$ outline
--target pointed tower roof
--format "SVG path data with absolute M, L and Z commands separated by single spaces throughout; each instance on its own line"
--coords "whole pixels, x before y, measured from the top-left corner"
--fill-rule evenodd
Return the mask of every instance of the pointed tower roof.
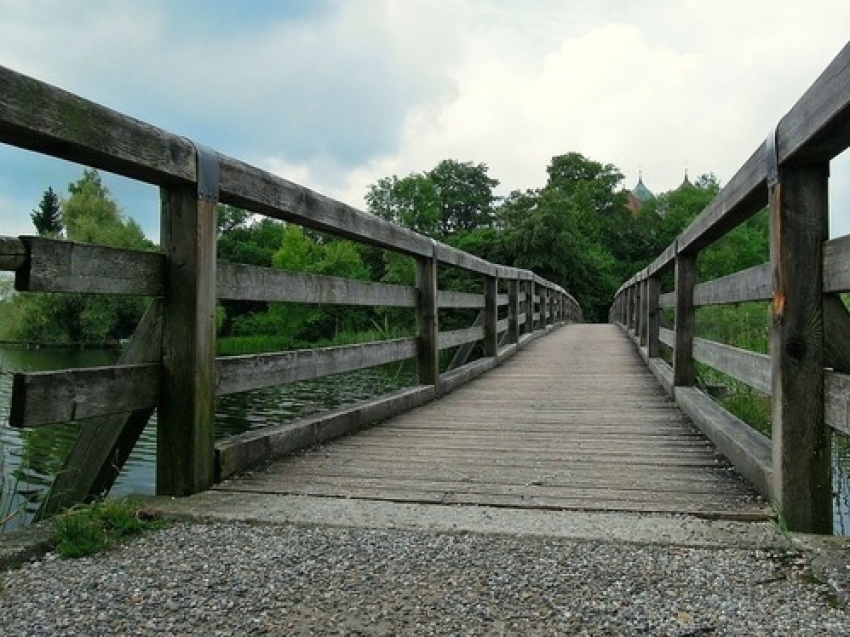
M 678 189 L 680 190 L 692 188 L 694 187 L 693 183 L 689 180 L 688 171 L 689 170 L 685 169 L 683 182 L 681 184 Z
M 654 199 L 654 194 L 644 185 L 642 178 L 642 171 L 639 171 L 639 179 L 636 185 L 631 191 L 634 197 L 642 203 L 644 203 L 650 200 Z

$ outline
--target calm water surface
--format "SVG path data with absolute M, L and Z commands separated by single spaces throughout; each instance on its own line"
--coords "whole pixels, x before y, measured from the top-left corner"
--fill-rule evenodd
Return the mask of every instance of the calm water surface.
M 76 425 L 59 425 L 27 430 L 16 430 L 8 426 L 9 405 L 13 372 L 110 365 L 117 361 L 118 353 L 113 351 L 44 349 L 36 350 L 0 345 L 0 496 L 0 528 L 12 529 L 29 520 L 35 512 L 73 443 L 78 430 Z M 347 404 L 369 399 L 411 385 L 414 379 L 413 370 L 408 366 L 394 364 L 320 379 L 222 397 L 216 403 L 216 439 L 224 438 L 257 428 L 281 424 Z M 131 494 L 153 494 L 155 481 L 156 425 L 155 416 L 146 428 L 110 494 L 116 497 Z M 4 525 L 1 521 L 14 514 Z

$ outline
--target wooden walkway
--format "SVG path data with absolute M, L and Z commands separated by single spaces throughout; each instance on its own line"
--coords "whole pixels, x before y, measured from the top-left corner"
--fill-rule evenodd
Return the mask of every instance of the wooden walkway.
M 358 434 L 280 462 L 248 476 L 217 485 L 218 491 L 291 494 L 437 504 L 485 505 L 502 507 L 615 511 L 678 512 L 733 519 L 762 519 L 773 512 L 671 403 L 624 334 L 612 325 L 570 325 L 530 344 L 498 368 L 437 401 Z

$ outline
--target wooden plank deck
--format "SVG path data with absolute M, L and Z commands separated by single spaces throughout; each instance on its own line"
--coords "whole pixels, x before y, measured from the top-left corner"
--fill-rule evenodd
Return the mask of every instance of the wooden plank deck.
M 621 330 L 611 325 L 570 325 L 530 344 L 498 368 L 441 399 L 375 427 L 214 487 L 219 491 L 291 494 L 423 503 L 497 506 L 501 507 L 614 511 L 678 512 L 733 519 L 761 519 L 772 514 L 772 509 L 746 484 L 666 396 Z

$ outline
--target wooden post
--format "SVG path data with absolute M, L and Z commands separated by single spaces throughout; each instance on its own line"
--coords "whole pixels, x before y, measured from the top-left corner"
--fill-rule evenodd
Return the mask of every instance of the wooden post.
M 675 341 L 673 373 L 675 386 L 693 386 L 695 379 L 695 369 L 693 355 L 693 346 L 695 323 L 695 314 L 693 300 L 693 292 L 696 280 L 696 254 L 677 253 L 675 261 L 675 291 L 676 295 L 675 316 Z
M 529 333 L 533 333 L 538 329 L 537 320 L 535 320 L 536 306 L 535 296 L 537 291 L 535 282 L 533 279 L 529 281 L 528 290 L 529 299 L 528 302 L 528 310 L 527 323 L 529 327 Z
M 771 349 L 772 367 L 772 427 L 774 496 L 781 515 L 791 532 L 832 533 L 832 499 L 830 433 L 824 422 L 823 242 L 828 238 L 828 164 L 782 167 L 779 181 L 770 187 L 771 264 L 773 275 Z
M 639 333 L 639 343 L 641 347 L 646 347 L 648 339 L 648 329 L 649 309 L 647 293 L 648 283 L 648 279 L 644 278 L 640 284 L 640 310 Z
M 420 384 L 437 386 L 439 382 L 439 353 L 437 299 L 437 258 L 426 258 L 417 258 L 416 265 L 418 347 L 418 376 Z
M 628 329 L 629 333 L 633 333 L 636 327 L 636 291 L 633 283 L 628 290 Z
M 166 257 L 165 290 L 162 335 L 162 385 L 157 428 L 157 493 L 163 495 L 186 495 L 204 490 L 214 483 L 215 333 L 216 233 L 216 201 L 199 198 L 197 187 L 177 186 L 161 188 L 161 245 Z
M 498 353 L 498 278 L 495 276 L 486 276 L 484 285 L 485 307 L 484 336 L 484 355 L 487 357 L 495 357 Z
M 516 279 L 510 279 L 508 282 L 508 327 L 507 342 L 514 344 L 519 341 L 521 327 L 519 323 L 520 308 L 519 297 L 519 281 Z
M 645 291 L 646 297 L 646 326 L 647 324 L 646 336 L 647 356 L 650 358 L 655 358 L 659 356 L 659 338 L 660 332 L 659 327 L 660 279 L 651 276 L 647 279 Z

